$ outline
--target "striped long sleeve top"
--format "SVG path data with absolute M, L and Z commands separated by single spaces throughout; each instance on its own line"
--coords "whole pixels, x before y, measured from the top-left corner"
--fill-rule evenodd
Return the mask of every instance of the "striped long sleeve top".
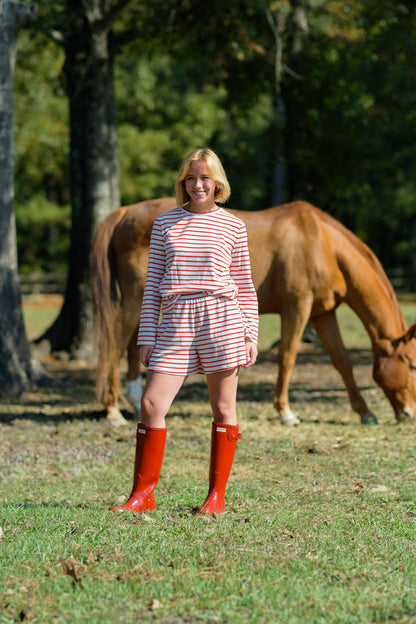
M 150 244 L 148 268 L 141 312 L 138 340 L 138 345 L 154 345 L 162 301 L 167 302 L 182 294 L 201 293 L 217 296 L 237 297 L 246 334 L 252 341 L 257 342 L 258 332 L 258 305 L 256 292 L 252 281 L 246 229 L 244 222 L 223 208 L 207 213 L 193 213 L 180 206 L 157 217 L 153 226 Z

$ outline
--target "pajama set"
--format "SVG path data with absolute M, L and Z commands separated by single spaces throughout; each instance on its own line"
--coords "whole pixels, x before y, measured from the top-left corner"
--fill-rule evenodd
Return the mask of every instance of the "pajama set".
M 252 282 L 246 228 L 242 220 L 220 207 L 213 211 L 204 213 L 191 212 L 180 206 L 157 217 L 152 230 L 147 277 L 143 299 L 137 345 L 154 345 L 148 368 L 150 370 L 184 376 L 195 373 L 211 373 L 234 368 L 247 362 L 245 338 L 257 343 L 258 329 L 258 306 L 256 293 Z

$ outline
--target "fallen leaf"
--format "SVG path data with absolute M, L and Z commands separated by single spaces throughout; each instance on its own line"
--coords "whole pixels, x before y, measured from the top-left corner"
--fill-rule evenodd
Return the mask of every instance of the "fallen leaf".
M 298 533 L 295 533 L 286 529 L 282 530 L 281 531 L 282 535 L 284 535 L 292 539 L 302 537 L 302 535 Z
M 124 503 L 127 499 L 128 498 L 124 495 L 119 496 L 116 500 L 116 503 L 120 505 Z
M 136 515 L 135 520 L 140 523 L 147 522 L 155 522 L 155 519 L 149 516 L 142 512 L 143 513 L 137 514 Z
M 74 521 L 70 521 L 69 524 L 70 529 L 70 533 L 73 534 L 81 531 L 81 529 L 76 526 Z
M 151 611 L 154 611 L 160 608 L 161 608 L 162 604 L 161 603 L 158 599 L 153 599 L 151 607 Z
M 88 561 L 91 563 L 95 563 L 99 561 L 102 557 L 102 555 L 93 553 L 90 551 L 88 551 Z
M 70 576 L 73 580 L 73 585 L 78 584 L 80 588 L 84 588 L 83 587 L 82 581 L 77 569 L 77 562 L 72 554 L 69 561 L 64 560 L 61 556 L 59 559 L 62 565 L 64 570 L 64 574 Z

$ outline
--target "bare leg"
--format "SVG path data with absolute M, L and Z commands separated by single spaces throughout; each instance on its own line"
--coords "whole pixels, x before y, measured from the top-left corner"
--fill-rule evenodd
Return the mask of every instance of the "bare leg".
M 215 422 L 233 425 L 237 424 L 236 400 L 238 381 L 238 367 L 224 371 L 208 374 L 206 376 L 213 416 Z
M 141 422 L 149 427 L 160 428 L 166 427 L 165 418 L 174 399 L 185 379 L 185 376 L 175 375 L 149 371 L 141 402 Z

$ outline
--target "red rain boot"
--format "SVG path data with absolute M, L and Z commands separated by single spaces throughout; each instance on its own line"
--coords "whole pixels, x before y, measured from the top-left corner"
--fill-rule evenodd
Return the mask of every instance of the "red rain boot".
M 197 513 L 204 514 L 222 513 L 225 508 L 225 492 L 234 457 L 237 441 L 241 436 L 238 425 L 229 425 L 216 422 L 212 422 L 211 451 L 209 479 L 209 492 L 205 503 L 199 508 Z
M 138 423 L 137 430 L 136 452 L 134 469 L 133 488 L 129 500 L 121 506 L 110 507 L 112 511 L 117 512 L 128 511 L 137 513 L 148 510 L 156 510 L 156 504 L 153 492 L 158 482 L 160 472 L 163 460 L 167 432 L 167 428 L 154 428 Z

